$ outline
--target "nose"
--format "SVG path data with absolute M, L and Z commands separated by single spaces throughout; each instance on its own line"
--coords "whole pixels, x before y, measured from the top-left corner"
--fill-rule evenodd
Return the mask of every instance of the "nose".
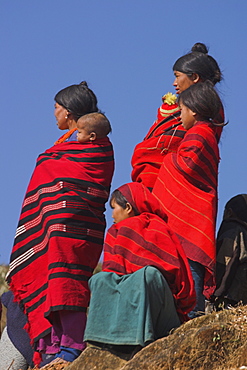
M 177 78 L 175 78 L 173 84 L 173 86 L 177 86 Z

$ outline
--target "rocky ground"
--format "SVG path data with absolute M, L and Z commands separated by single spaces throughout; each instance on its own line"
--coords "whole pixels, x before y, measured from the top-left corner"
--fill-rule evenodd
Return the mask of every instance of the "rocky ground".
M 168 337 L 160 339 L 141 350 L 129 361 L 111 352 L 92 347 L 88 347 L 79 358 L 69 365 L 51 365 L 46 367 L 47 370 L 125 370 L 134 370 L 138 369 L 147 370 L 224 370 L 247 369 L 247 306 L 240 306 L 237 308 L 222 311 L 218 313 L 214 312 L 190 321 L 184 324 L 173 332 Z
M 139 369 L 146 370 L 226 370 L 247 369 L 247 306 L 239 306 L 239 307 L 217 312 L 213 312 L 204 316 L 194 319 L 182 325 L 167 337 L 160 339 L 141 350 L 132 359 L 127 360 L 125 356 L 120 356 L 108 351 L 95 347 L 88 347 L 77 360 L 68 365 L 55 364 L 46 366 L 45 370 L 135 370 Z M 7 270 L 7 266 L 0 266 L 0 294 L 7 290 L 7 286 L 4 279 Z M 2 323 L 4 327 L 4 314 L 3 312 Z

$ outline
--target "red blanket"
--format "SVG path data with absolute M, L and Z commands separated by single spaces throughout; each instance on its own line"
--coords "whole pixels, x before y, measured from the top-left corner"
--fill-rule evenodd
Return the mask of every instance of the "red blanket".
M 156 266 L 162 273 L 166 279 L 174 296 L 179 316 L 184 321 L 187 317 L 185 314 L 192 310 L 195 303 L 195 297 L 193 280 L 186 256 L 177 238 L 165 221 L 166 215 L 155 197 L 142 184 L 136 183 L 131 183 L 122 186 L 119 189 L 126 199 L 140 214 L 122 221 L 114 225 L 109 229 L 105 240 L 104 249 L 104 256 L 103 271 L 114 272 L 121 275 L 132 273 L 148 265 Z
M 176 125 L 180 122 L 180 111 L 176 103 L 170 105 L 164 102 L 158 110 L 157 119 L 142 142 L 136 145 L 131 162 L 133 168 L 132 173 L 132 181 L 141 182 L 151 190 L 153 187 L 155 182 L 161 165 L 166 154 L 172 152 L 176 152 L 177 148 L 185 133 L 184 129 L 181 125 L 174 127 Z M 163 98 L 165 102 L 165 95 Z
M 30 181 L 24 201 L 11 256 L 10 270 L 8 278 L 17 301 L 23 306 L 28 318 L 28 331 L 32 340 L 36 341 L 50 331 L 51 324 L 46 318 L 52 319 L 52 312 L 59 310 L 69 310 L 86 311 L 89 299 L 88 280 L 91 276 L 101 254 L 105 227 L 105 203 L 108 198 L 114 166 L 112 146 L 108 138 L 89 143 L 69 142 L 56 145 L 49 149 L 38 157 L 36 167 Z
M 217 188 L 219 153 L 217 139 L 218 128 L 206 122 L 199 122 L 188 131 L 181 143 L 176 154 L 171 153 L 165 157 L 160 172 L 153 190 L 153 194 L 159 199 L 168 215 L 168 223 L 172 229 L 178 236 L 188 258 L 205 266 L 206 270 L 204 285 L 204 293 L 207 298 L 212 294 L 214 288 L 215 250 L 215 227 L 217 207 Z

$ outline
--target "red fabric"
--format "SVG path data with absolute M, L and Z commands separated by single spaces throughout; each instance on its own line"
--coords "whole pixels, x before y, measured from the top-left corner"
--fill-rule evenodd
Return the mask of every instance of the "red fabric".
M 178 236 L 188 258 L 205 266 L 206 270 L 204 285 L 204 295 L 209 298 L 214 288 L 215 251 L 215 227 L 217 207 L 217 187 L 218 175 L 219 153 L 217 139 L 219 129 L 209 123 L 203 122 L 199 122 L 194 126 L 188 130 L 178 149 L 177 153 L 170 153 L 165 157 L 152 193 L 159 199 L 165 210 L 168 216 L 168 224 Z
M 42 354 L 38 352 L 34 352 L 33 359 L 33 361 L 34 365 L 38 367 L 42 361 Z
M 160 204 L 144 185 L 136 182 L 124 185 L 119 189 L 128 201 L 140 214 L 122 221 L 112 226 L 107 233 L 104 246 L 104 254 L 103 271 L 114 272 L 121 275 L 132 273 L 148 265 L 156 266 L 162 273 L 166 279 L 174 296 L 177 309 L 179 315 L 182 320 L 188 319 L 186 315 L 194 307 L 195 299 L 194 285 L 189 265 L 184 252 L 177 238 L 165 221 L 166 215 L 162 209 Z
M 52 311 L 67 310 L 86 311 L 89 299 L 88 279 L 90 278 L 102 251 L 105 226 L 105 203 L 108 199 L 114 164 L 112 146 L 108 138 L 90 142 L 81 143 L 73 141 L 56 145 L 49 149 L 38 157 L 36 167 L 30 181 L 24 201 L 11 256 L 10 268 L 8 278 L 17 301 L 23 306 L 28 318 L 28 324 L 27 329 L 32 340 L 36 341 L 50 332 L 51 324 L 45 317 L 52 319 Z
M 165 102 L 166 94 L 163 97 L 163 103 L 159 109 L 158 108 L 157 118 L 142 142 L 136 145 L 131 161 L 132 167 L 132 173 L 131 175 L 132 181 L 141 182 L 151 190 L 153 189 L 156 180 L 161 166 L 166 154 L 176 152 L 178 147 L 186 132 L 182 125 L 176 126 L 180 122 L 180 111 L 177 104 L 170 105 Z M 224 122 L 224 113 L 223 106 L 215 122 L 221 123 Z M 218 141 L 222 131 L 222 127 L 215 127 L 215 131 Z
M 158 110 L 157 118 L 153 125 L 144 139 L 141 143 L 137 144 L 134 150 L 131 163 L 133 168 L 131 176 L 132 176 L 132 181 L 141 182 L 150 189 L 152 189 L 156 180 L 160 167 L 166 154 L 172 152 L 176 152 L 177 148 L 185 133 L 185 129 L 181 126 L 173 128 L 172 127 L 180 122 L 180 111 L 177 104 L 169 105 L 165 102 Z M 161 123 L 164 120 L 165 118 L 165 122 Z

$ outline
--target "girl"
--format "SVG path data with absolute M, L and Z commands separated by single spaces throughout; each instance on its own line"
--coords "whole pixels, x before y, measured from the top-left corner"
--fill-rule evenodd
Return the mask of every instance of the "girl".
M 205 295 L 208 299 L 213 292 L 214 284 L 215 250 L 215 227 L 217 204 L 217 190 L 219 157 L 218 140 L 217 134 L 219 126 L 214 120 L 222 108 L 221 101 L 210 80 L 192 85 L 181 93 L 178 100 L 181 111 L 182 125 L 187 131 L 178 148 L 177 153 L 170 153 L 165 157 L 153 191 L 154 195 L 159 199 L 168 215 L 168 223 L 173 231 L 177 234 L 189 260 L 194 280 L 197 297 L 197 304 L 194 311 L 190 313 L 190 317 L 194 317 L 200 311 L 205 311 Z
M 186 257 L 182 248 L 176 237 L 166 223 L 166 215 L 157 200 L 146 187 L 139 183 L 128 183 L 113 192 L 110 202 L 113 212 L 114 225 L 111 226 L 107 233 L 104 245 L 104 254 L 103 271 L 93 276 L 89 281 L 91 293 L 89 314 L 84 339 L 104 347 L 123 352 L 131 352 L 137 348 L 143 347 L 155 340 L 168 334 L 171 329 L 180 325 L 180 323 L 187 319 L 187 314 L 195 304 L 195 297 L 192 277 Z

